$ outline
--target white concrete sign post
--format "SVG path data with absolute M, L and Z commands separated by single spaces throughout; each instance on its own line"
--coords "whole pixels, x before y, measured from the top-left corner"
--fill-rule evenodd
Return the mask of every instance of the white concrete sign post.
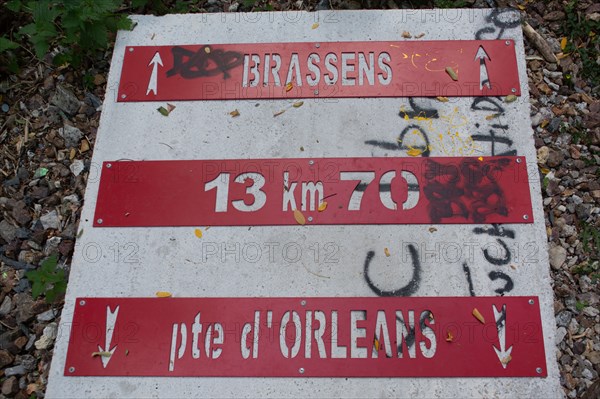
M 50 373 L 47 397 L 375 397 L 562 397 L 555 357 L 553 298 L 550 282 L 543 212 L 530 118 L 526 68 L 518 12 L 468 9 L 458 10 L 315 12 L 135 16 L 136 29 L 118 35 L 79 229 L 84 232 L 77 241 L 66 300 Z M 364 297 L 375 298 L 392 294 L 407 297 L 495 296 L 499 295 L 539 297 L 548 377 L 456 378 L 302 378 L 214 377 L 89 377 L 68 375 L 66 357 L 77 297 L 153 298 L 158 291 L 171 292 L 174 298 Z M 94 216 L 103 162 L 121 160 L 171 160 L 369 157 L 420 157 L 426 148 L 431 157 L 484 157 L 513 154 L 526 158 L 534 223 L 498 225 L 467 224 L 403 225 L 308 225 L 211 227 L 94 227 Z M 237 43 L 470 40 L 507 39 L 515 42 L 521 94 L 513 103 L 501 97 L 450 97 L 446 103 L 432 98 L 319 98 L 189 101 L 168 101 L 177 107 L 166 117 L 156 110 L 167 102 L 119 102 L 121 70 L 128 46 L 213 45 Z M 116 345 L 115 326 L 127 318 L 126 307 L 117 303 L 99 311 L 107 325 L 96 326 L 97 351 L 117 354 L 127 349 Z M 518 343 L 510 341 L 501 327 L 487 349 L 499 359 L 526 357 Z M 165 62 L 159 55 L 144 61 L 147 83 L 138 90 L 144 95 L 161 94 L 160 74 Z M 480 89 L 494 81 L 492 65 L 494 58 L 483 50 L 472 57 L 481 71 Z M 496 323 L 510 319 L 510 308 L 494 306 L 486 310 Z M 119 359 L 106 354 L 93 358 L 106 369 L 117 366 Z M 435 116 L 417 117 L 422 110 L 435 110 Z M 192 326 L 194 314 L 178 321 Z M 382 57 L 379 72 L 385 73 L 386 59 Z M 164 353 L 175 358 L 175 348 Z M 412 39 L 402 37 L 403 32 L 410 32 Z

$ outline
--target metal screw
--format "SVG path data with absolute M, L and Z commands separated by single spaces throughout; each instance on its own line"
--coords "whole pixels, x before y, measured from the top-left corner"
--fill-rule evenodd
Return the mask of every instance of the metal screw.
M 320 48 L 320 43 L 316 43 L 315 46 L 316 48 Z
M 309 160 L 309 165 L 313 165 L 314 164 L 314 160 Z
M 319 91 L 317 90 L 315 90 L 314 93 L 315 95 L 319 95 Z
M 303 368 L 299 368 L 299 373 L 303 374 L 305 371 L 305 369 Z
M 539 368 L 536 368 L 536 372 L 539 374 L 543 373 L 541 372 L 543 371 L 541 367 L 537 367 Z
M 129 52 L 133 52 L 134 50 L 133 46 L 132 48 L 131 46 L 129 49 Z
M 123 99 L 125 99 L 127 97 L 126 94 L 122 94 L 121 97 Z
M 103 222 L 103 219 L 99 218 L 98 220 L 97 218 L 97 223 L 100 224 L 104 223 Z
M 301 303 L 302 306 L 305 306 L 306 304 L 306 300 L 302 300 Z
M 517 89 L 516 91 L 516 88 L 512 88 L 511 91 L 512 93 L 516 93 Z
M 69 370 L 70 374 L 71 373 L 75 372 L 75 368 L 74 367 L 70 367 Z
M 309 222 L 312 222 L 313 221 L 313 217 L 311 216 L 309 216 L 308 219 Z
M 533 299 L 529 299 L 528 303 L 531 305 L 533 305 L 535 303 Z
M 523 219 L 526 220 L 530 219 L 529 218 L 529 217 L 526 213 L 524 216 L 523 214 Z
M 84 300 L 80 300 L 79 304 L 82 306 L 84 306 L 86 303 L 86 301 Z
M 512 43 L 508 40 L 506 40 L 505 43 L 506 45 L 510 45 Z
M 522 162 L 521 158 L 517 158 L 516 161 L 517 163 L 521 163 Z
M 108 168 L 111 168 L 113 166 L 111 165 L 113 164 L 110 163 L 106 164 L 107 169 Z

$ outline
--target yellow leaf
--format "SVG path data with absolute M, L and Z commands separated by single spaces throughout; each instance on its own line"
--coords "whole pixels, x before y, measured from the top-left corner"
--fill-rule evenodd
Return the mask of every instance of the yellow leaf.
M 302 101 L 297 101 L 299 102 L 295 102 L 293 105 L 294 108 L 298 108 L 302 106 L 305 103 Z
M 386 247 L 384 248 L 384 252 L 386 256 L 386 257 L 390 257 L 390 252 L 388 248 Z
M 320 203 L 318 207 L 318 211 L 321 212 L 325 211 L 328 205 L 328 203 L 324 201 Z
M 443 102 L 447 102 L 450 100 L 446 97 L 439 96 L 437 97 L 436 97 L 438 101 Z
M 522 9 L 522 11 L 526 9 L 525 5 L 517 4 L 517 6 L 521 11 Z
M 160 298 L 168 298 L 172 296 L 173 295 L 169 292 L 162 291 L 158 291 L 157 293 L 156 291 L 156 296 Z
M 402 34 L 403 39 L 404 38 L 408 38 L 406 39 L 412 38 L 412 36 L 408 31 L 404 31 Z
M 493 114 L 486 116 L 485 120 L 491 120 L 496 118 L 500 116 L 500 114 Z
M 478 158 L 479 161 L 483 161 L 483 157 L 481 156 L 479 157 Z
M 74 159 L 76 155 L 76 151 L 75 148 L 73 148 L 70 150 L 69 159 L 72 160 Z
M 411 147 L 407 152 L 408 155 L 411 156 L 415 157 L 421 155 L 423 151 L 419 149 Z
M 560 43 L 561 50 L 565 50 L 565 49 L 567 45 L 568 41 L 567 37 L 563 37 Z
M 93 352 L 91 356 L 94 357 L 100 356 L 103 357 L 110 357 L 112 356 L 111 352 L 103 351 L 99 352 Z
M 485 320 L 484 318 L 478 310 L 477 308 L 474 308 L 472 313 L 474 317 L 478 319 L 482 324 L 485 324 Z
M 206 54 L 207 52 L 207 54 L 211 52 L 211 51 L 210 47 L 205 47 L 204 50 Z
M 238 117 L 240 114 L 238 110 L 236 108 L 235 110 L 230 112 L 230 115 L 233 117 Z
M 517 96 L 512 94 L 511 95 L 507 95 L 504 100 L 504 102 L 509 103 L 511 103 L 517 100 Z
M 540 126 L 542 127 L 540 128 L 545 128 L 550 122 L 550 121 L 546 119 L 542 121 Z
M 458 76 L 456 72 L 454 71 L 452 67 L 446 67 L 446 69 L 445 69 L 447 73 L 454 81 L 458 81 Z
M 296 209 L 292 212 L 294 213 L 294 217 L 297 223 L 301 225 L 305 225 L 306 221 L 306 220 L 302 212 L 297 209 Z
M 286 92 L 290 92 L 288 91 L 292 90 L 293 86 L 294 85 L 290 82 L 286 84 L 285 88 Z
M 313 23 L 311 27 L 312 30 L 313 28 L 313 30 L 318 28 L 319 27 L 319 23 Z
M 379 350 L 380 346 L 379 340 L 376 338 L 374 338 L 374 341 L 373 341 L 376 352 L 377 351 Z
M 447 333 L 446 341 L 448 342 L 452 342 L 454 338 L 453 334 L 449 331 Z
M 194 231 L 195 236 L 198 238 L 202 238 L 203 233 L 202 232 L 200 229 L 196 228 Z
M 87 140 L 85 139 L 84 138 L 81 142 L 80 149 L 80 153 L 84 153 L 88 151 L 90 148 L 90 146 Z
M 545 175 L 546 175 L 551 172 L 550 171 L 548 168 L 540 168 L 541 172 Z

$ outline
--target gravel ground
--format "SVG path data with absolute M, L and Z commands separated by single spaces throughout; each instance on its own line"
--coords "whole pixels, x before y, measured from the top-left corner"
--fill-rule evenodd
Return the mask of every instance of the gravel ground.
M 40 263 L 52 255 L 57 255 L 59 268 L 68 275 L 86 183 L 90 172 L 90 162 L 100 115 L 109 65 L 107 61 L 96 62 L 92 69 L 54 68 L 50 56 L 43 62 L 31 58 L 18 75 L 9 75 L 0 67 L 0 294 L 0 398 L 43 397 L 62 305 L 61 296 L 51 306 L 43 298 L 34 300 L 26 271 L 40 268 Z M 556 350 L 565 397 L 600 398 L 600 305 L 600 220 L 600 59 L 596 34 L 600 34 L 600 4 L 590 0 L 576 1 L 571 8 L 567 1 L 477 1 L 465 1 L 467 7 L 509 6 L 520 10 L 531 31 L 526 32 L 526 49 L 533 125 L 543 192 L 551 270 L 554 281 L 556 323 L 557 327 Z M 274 10 L 332 8 L 339 9 L 424 7 L 432 4 L 428 1 L 405 2 L 390 0 L 325 0 L 309 2 L 299 1 L 268 2 Z M 207 0 L 201 10 L 208 12 L 263 10 L 268 1 L 260 0 L 252 6 L 234 1 Z M 82 84 L 84 74 L 88 75 L 87 85 Z M 111 59 L 109 50 L 103 60 Z

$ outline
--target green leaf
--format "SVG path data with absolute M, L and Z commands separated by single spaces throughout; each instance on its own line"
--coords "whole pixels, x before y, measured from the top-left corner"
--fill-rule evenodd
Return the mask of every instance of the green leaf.
M 22 4 L 21 0 L 10 0 L 5 4 L 6 8 L 15 13 L 20 11 L 23 5 Z
M 131 4 L 132 6 L 132 8 L 139 8 L 144 7 L 148 4 L 148 0 L 132 0 Z
M 121 16 L 117 21 L 116 28 L 117 26 L 117 30 L 132 30 L 134 26 L 133 21 L 126 16 Z
M 7 50 L 19 48 L 19 44 L 12 41 L 3 36 L 0 36 L 0 52 L 3 52 Z

